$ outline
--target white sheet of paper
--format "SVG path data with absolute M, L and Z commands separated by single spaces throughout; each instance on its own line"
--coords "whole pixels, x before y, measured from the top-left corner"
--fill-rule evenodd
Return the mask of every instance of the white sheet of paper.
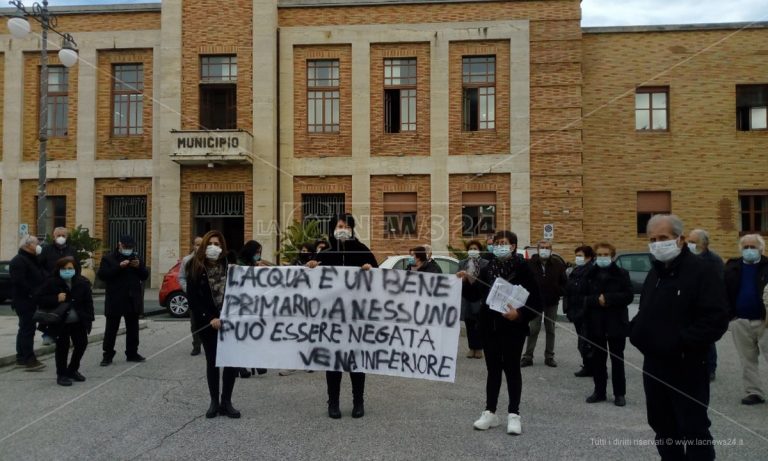
M 524 306 L 530 294 L 525 288 L 519 285 L 514 285 L 501 278 L 497 278 L 492 287 L 486 300 L 486 302 L 491 309 L 501 313 L 505 313 L 509 310 L 508 305 L 512 305 L 513 308 L 518 309 Z

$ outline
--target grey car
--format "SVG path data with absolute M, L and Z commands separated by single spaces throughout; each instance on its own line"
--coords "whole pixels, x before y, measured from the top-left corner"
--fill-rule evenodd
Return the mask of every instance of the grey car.
M 650 253 L 643 252 L 637 253 L 629 253 L 621 254 L 616 257 L 616 265 L 628 271 L 631 279 L 633 294 L 640 294 L 642 290 L 643 285 L 648 273 L 651 269 L 653 259 Z
M 10 273 L 9 269 L 10 261 L 0 261 L 0 303 L 1 303 L 11 298 L 11 290 Z

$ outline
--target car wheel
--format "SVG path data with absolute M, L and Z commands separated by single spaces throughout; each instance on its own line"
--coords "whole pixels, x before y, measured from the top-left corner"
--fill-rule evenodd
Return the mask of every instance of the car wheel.
M 170 315 L 176 318 L 180 318 L 188 316 L 189 312 L 189 307 L 187 298 L 185 294 L 181 291 L 177 291 L 169 295 L 168 302 L 168 308 Z

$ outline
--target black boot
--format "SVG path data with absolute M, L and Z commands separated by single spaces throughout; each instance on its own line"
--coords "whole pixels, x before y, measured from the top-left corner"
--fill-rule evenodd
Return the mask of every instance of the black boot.
M 360 401 L 353 403 L 352 417 L 355 418 L 359 418 L 363 417 L 365 413 L 364 409 L 364 405 L 363 401 Z
M 219 406 L 219 411 L 221 415 L 236 419 L 241 417 L 240 411 L 235 409 L 232 405 L 230 401 L 222 400 L 220 407 Z
M 586 403 L 592 403 L 603 402 L 607 400 L 606 394 L 602 393 L 602 394 L 595 391 L 595 392 L 586 398 Z
M 239 373 L 239 377 L 244 379 L 247 378 L 251 377 L 251 373 L 248 369 L 244 368 L 239 368 L 238 375 Z
M 339 419 L 342 417 L 340 409 L 339 404 L 338 402 L 330 402 L 329 400 L 328 405 L 328 416 L 333 419 Z
M 206 418 L 210 419 L 215 417 L 218 415 L 220 407 L 219 403 L 216 401 L 211 401 L 209 408 L 206 413 Z

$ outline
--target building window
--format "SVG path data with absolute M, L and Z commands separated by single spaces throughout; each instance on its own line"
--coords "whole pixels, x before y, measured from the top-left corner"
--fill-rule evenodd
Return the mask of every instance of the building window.
M 113 97 L 113 136 L 119 136 L 143 135 L 143 103 L 144 77 L 142 64 L 120 64 L 113 66 L 113 85 L 112 89 Z
M 415 58 L 401 59 L 384 59 L 384 93 L 385 133 L 396 133 L 416 130 L 416 118 L 417 70 Z
M 68 130 L 68 69 L 63 66 L 49 66 L 48 70 L 47 129 L 47 135 L 50 137 L 66 137 Z
M 417 193 L 414 192 L 410 193 L 384 193 L 383 197 L 384 215 L 384 238 L 407 237 L 415 237 L 417 234 Z
M 495 56 L 474 56 L 463 58 L 462 67 L 463 91 L 463 131 L 491 130 L 495 128 L 495 70 L 496 60 Z
M 308 109 L 308 132 L 313 133 L 339 133 L 340 95 L 340 68 L 339 60 L 308 60 L 307 65 Z
M 671 213 L 671 193 L 668 191 L 650 191 L 646 192 L 637 192 L 637 235 L 646 235 L 647 224 L 651 217 L 657 214 L 667 214 Z
M 736 85 L 737 111 L 737 129 L 741 131 L 764 130 L 768 129 L 768 85 Z
M 668 114 L 669 116 L 668 101 L 669 91 L 668 87 L 658 87 L 654 88 L 637 88 L 635 97 L 636 131 L 668 131 Z
M 302 214 L 304 223 L 311 221 L 318 221 L 319 223 L 321 232 L 326 233 L 330 222 L 335 216 L 345 212 L 345 194 L 302 194 Z
M 462 195 L 462 237 L 471 237 L 495 233 L 496 207 L 496 192 L 464 192 Z
M 739 194 L 741 218 L 741 233 L 768 233 L 768 191 L 740 191 Z
M 200 129 L 206 130 L 223 129 L 237 129 L 237 56 L 218 55 L 216 56 L 201 56 L 200 113 Z
M 46 228 L 50 234 L 57 227 L 66 227 L 66 196 L 46 196 L 46 201 L 47 205 L 46 210 Z M 35 196 L 35 211 L 37 210 L 38 198 L 39 197 Z

